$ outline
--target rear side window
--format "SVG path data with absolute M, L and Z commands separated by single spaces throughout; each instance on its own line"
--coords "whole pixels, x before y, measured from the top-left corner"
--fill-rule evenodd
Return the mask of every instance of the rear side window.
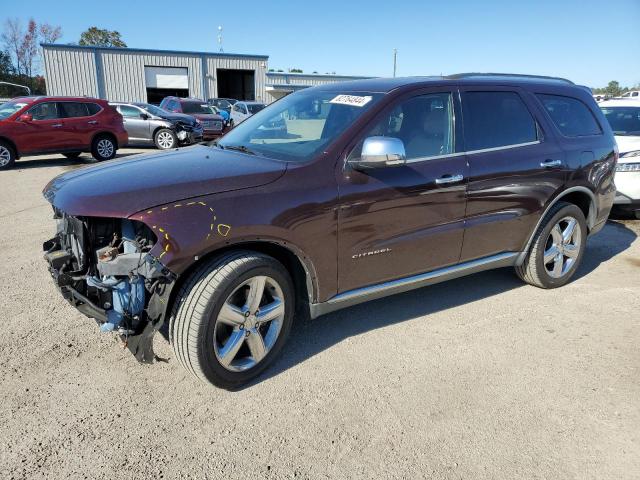
M 101 108 L 100 105 L 93 103 L 88 103 L 86 104 L 90 115 L 94 115 L 101 111 L 102 110 L 102 106 Z
M 575 137 L 595 135 L 600 135 L 602 131 L 593 114 L 586 104 L 579 100 L 574 98 L 564 96 L 541 94 L 536 95 L 540 100 L 551 118 L 553 122 L 563 135 L 569 137 Z
M 463 122 L 467 151 L 502 147 L 532 142 L 538 140 L 536 123 L 519 95 L 515 92 L 465 92 L 463 102 Z
M 65 112 L 65 117 L 70 118 L 84 117 L 89 116 L 88 108 L 85 103 L 73 102 L 64 102 L 60 104 Z

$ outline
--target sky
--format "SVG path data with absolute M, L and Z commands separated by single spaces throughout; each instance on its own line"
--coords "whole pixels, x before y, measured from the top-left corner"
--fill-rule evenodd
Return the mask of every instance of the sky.
M 77 42 L 82 31 L 91 26 L 119 31 L 129 47 L 217 52 L 218 25 L 223 27 L 223 47 L 225 52 L 269 55 L 269 69 L 302 68 L 305 72 L 334 73 L 347 75 L 393 76 L 393 48 L 397 49 L 397 76 L 448 74 L 466 72 L 505 72 L 560 76 L 591 87 L 605 86 L 610 80 L 618 80 L 622 86 L 640 85 L 640 0 L 477 0 L 400 0 L 338 1 L 218 0 L 214 1 L 116 0 L 101 2 L 86 0 L 0 0 L 0 30 L 7 18 L 20 18 L 25 24 L 31 16 L 37 21 L 62 26 L 63 36 L 59 43 Z

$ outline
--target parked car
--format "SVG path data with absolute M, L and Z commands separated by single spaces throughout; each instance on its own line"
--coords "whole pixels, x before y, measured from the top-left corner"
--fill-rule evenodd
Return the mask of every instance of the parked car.
M 104 100 L 85 97 L 63 97 L 35 96 L 33 97 L 19 97 L 0 105 L 0 169 L 10 168 L 20 156 L 60 153 L 70 158 L 76 158 L 83 152 L 90 152 L 96 160 L 108 160 L 115 157 L 118 148 L 126 144 L 128 140 L 121 115 Z
M 265 104 L 259 102 L 239 101 L 233 105 L 231 112 L 231 118 L 235 125 L 239 124 L 256 113 L 260 111 L 265 108 Z
M 200 121 L 189 115 L 169 112 L 153 105 L 146 103 L 128 103 L 112 102 L 112 104 L 123 117 L 124 125 L 129 137 L 129 144 L 155 144 L 157 148 L 164 150 L 174 148 L 180 145 L 187 145 L 203 141 L 203 127 Z
M 160 107 L 171 112 L 187 114 L 199 120 L 203 126 L 203 140 L 212 140 L 224 134 L 225 128 L 225 120 L 219 115 L 214 113 L 206 102 L 199 99 L 172 97 L 165 97 L 161 102 Z
M 632 99 L 636 100 L 640 99 L 640 90 L 634 90 L 623 93 L 620 98 L 628 99 Z
M 102 330 L 119 332 L 138 359 L 153 362 L 152 335 L 169 319 L 168 335 L 177 359 L 194 375 L 224 388 L 235 388 L 249 381 L 271 364 L 283 346 L 297 316 L 316 316 L 370 300 L 492 268 L 512 266 L 523 281 L 542 288 L 558 288 L 570 281 L 582 262 L 588 237 L 603 228 L 615 197 L 614 175 L 617 153 L 613 132 L 587 89 L 565 80 L 542 77 L 468 74 L 439 78 L 370 79 L 324 85 L 298 91 L 274 103 L 236 127 L 217 142 L 157 155 L 141 156 L 112 165 L 66 173 L 52 180 L 43 193 L 53 206 L 58 223 L 55 236 L 44 244 L 49 269 L 63 296 L 85 314 L 99 320 Z M 279 118 L 291 118 L 294 111 L 298 115 L 286 137 L 265 138 L 265 126 Z
M 234 99 L 222 98 L 210 98 L 207 103 L 210 105 L 216 106 L 218 109 L 223 110 L 230 114 L 233 105 L 238 101 Z
M 615 181 L 617 192 L 614 202 L 614 209 L 620 212 L 634 215 L 640 220 L 640 101 L 631 99 L 624 100 L 611 100 L 599 104 L 614 134 L 619 150 L 620 157 L 616 168 Z

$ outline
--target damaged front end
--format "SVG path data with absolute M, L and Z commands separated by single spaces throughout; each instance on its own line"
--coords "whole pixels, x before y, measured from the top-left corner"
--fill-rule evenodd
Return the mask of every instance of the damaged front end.
M 142 222 L 126 219 L 70 216 L 54 208 L 54 217 L 57 223 L 56 235 L 43 244 L 44 256 L 53 279 L 65 299 L 86 316 L 96 319 L 102 332 L 116 332 L 139 361 L 149 363 L 154 361 L 153 337 L 163 324 L 170 293 L 177 277 L 150 253 L 157 241 L 156 234 Z

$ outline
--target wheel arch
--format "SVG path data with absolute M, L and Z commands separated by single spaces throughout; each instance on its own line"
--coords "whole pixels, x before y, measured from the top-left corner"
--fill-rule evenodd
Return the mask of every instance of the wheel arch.
M 309 259 L 296 249 L 288 244 L 272 240 L 261 240 L 242 241 L 213 250 L 202 256 L 198 257 L 197 261 L 193 262 L 185 271 L 181 272 L 172 289 L 166 308 L 165 315 L 169 315 L 173 307 L 176 298 L 182 286 L 198 268 L 215 257 L 235 251 L 251 251 L 265 254 L 270 256 L 282 263 L 292 277 L 296 297 L 297 311 L 305 314 L 309 313 L 309 305 L 314 302 L 317 297 L 317 278 L 313 267 Z
M 548 203 L 531 233 L 524 248 L 516 260 L 516 265 L 522 265 L 528 253 L 534 238 L 535 234 L 549 211 L 552 207 L 560 201 L 564 201 L 576 205 L 581 209 L 585 216 L 588 232 L 594 227 L 597 214 L 597 204 L 595 195 L 590 189 L 584 186 L 574 186 L 564 190 L 555 197 Z
M 117 151 L 120 147 L 119 143 L 118 145 L 118 140 L 116 135 L 109 131 L 104 130 L 106 131 L 101 131 L 97 132 L 92 136 L 91 141 L 91 147 L 92 147 L 96 139 L 102 136 L 107 136 L 113 140 Z
M 18 149 L 16 144 L 10 139 L 8 137 L 0 136 L 0 141 L 2 141 L 8 144 L 13 150 L 17 160 L 20 158 L 20 153 Z

